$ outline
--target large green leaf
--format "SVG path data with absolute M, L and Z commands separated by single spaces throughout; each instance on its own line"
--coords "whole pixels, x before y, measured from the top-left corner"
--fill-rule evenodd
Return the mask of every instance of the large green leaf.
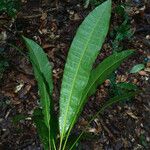
M 98 86 L 104 82 L 112 73 L 112 72 L 116 70 L 125 59 L 133 53 L 133 50 L 128 50 L 118 53 L 116 53 L 108 57 L 103 61 L 94 69 L 92 70 L 91 75 L 85 90 L 83 94 L 82 101 L 81 99 L 80 104 L 78 108 L 78 115 L 77 113 L 76 118 L 78 117 L 82 110 L 84 105 L 86 102 L 88 97 L 95 93 Z M 75 123 L 76 119 L 74 119 L 72 123 L 72 127 L 74 123 Z
M 25 40 L 26 45 L 29 50 L 30 61 L 31 59 L 32 63 L 36 63 L 32 65 L 35 66 L 38 70 L 38 72 L 42 72 L 41 73 L 45 79 L 49 87 L 49 91 L 51 95 L 53 91 L 52 71 L 52 68 L 50 64 L 46 54 L 45 54 L 43 50 L 37 43 L 32 40 L 25 37 L 22 38 Z
M 43 114 L 45 118 L 45 122 L 47 126 L 48 127 L 49 127 L 50 115 L 50 97 L 52 94 L 53 89 L 52 78 L 52 71 L 51 66 L 46 55 L 43 50 L 38 44 L 33 41 L 29 39 L 24 37 L 25 42 L 27 47 L 29 50 L 30 61 L 32 62 L 33 67 L 35 75 L 36 80 L 38 81 L 38 85 L 39 91 L 41 98 L 41 106 L 42 104 L 44 114 Z
M 88 82 L 92 66 L 99 52 L 100 47 L 101 48 L 104 41 L 109 28 L 109 24 L 111 13 L 111 0 L 106 1 L 106 2 L 99 6 L 95 9 L 88 15 L 80 26 L 78 30 L 70 48 L 67 60 L 65 67 L 62 84 L 60 100 L 60 110 L 59 127 L 61 136 L 61 140 L 64 137 L 72 121 L 73 120 L 78 109 L 83 92 Z
M 23 38 L 25 41 L 26 45 L 29 50 L 30 61 L 31 61 L 33 68 L 36 80 L 38 81 L 38 85 L 40 97 L 40 103 L 42 107 L 43 119 L 44 117 L 44 119 L 40 121 L 44 121 L 46 128 L 47 126 L 48 132 L 49 142 L 48 144 L 50 148 L 50 144 L 51 146 L 54 140 L 55 136 L 54 130 L 55 132 L 56 126 L 54 129 L 53 121 L 51 120 L 54 120 L 53 111 L 53 104 L 51 99 L 52 95 L 53 88 L 52 77 L 52 69 L 47 57 L 43 50 L 38 44 L 31 40 L 27 38 L 23 37 Z

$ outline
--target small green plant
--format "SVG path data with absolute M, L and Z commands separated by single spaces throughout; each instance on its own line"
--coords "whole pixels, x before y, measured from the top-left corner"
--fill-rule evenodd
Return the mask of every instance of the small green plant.
M 0 0 L 0 12 L 6 12 L 9 16 L 14 17 L 15 17 L 16 14 L 18 9 L 19 9 L 20 5 L 20 4 L 19 0 Z
M 31 62 L 33 66 L 35 76 L 38 83 L 39 92 L 41 99 L 40 103 L 42 107 L 35 109 L 33 117 L 40 138 L 44 146 L 45 150 L 64 150 L 68 149 L 71 150 L 77 147 L 77 143 L 82 136 L 84 131 L 78 136 L 78 138 L 70 142 L 70 138 L 71 132 L 75 124 L 83 109 L 84 105 L 87 101 L 88 97 L 92 95 L 96 92 L 97 87 L 101 84 L 110 76 L 113 71 L 117 69 L 122 62 L 129 56 L 134 52 L 132 50 L 128 50 L 118 53 L 112 55 L 107 58 L 94 69 L 92 67 L 95 60 L 104 41 L 108 31 L 111 13 L 111 0 L 108 0 L 93 10 L 85 19 L 80 26 L 74 38 L 69 51 L 64 71 L 62 82 L 60 98 L 59 111 L 59 117 L 55 116 L 54 107 L 52 99 L 53 88 L 52 75 L 52 68 L 50 64 L 46 55 L 43 50 L 38 44 L 31 40 L 27 38 L 23 37 L 24 40 L 29 51 L 29 55 Z M 126 99 L 135 95 L 133 91 L 119 96 L 115 97 L 107 101 L 104 105 L 100 110 L 91 120 L 92 121 L 94 117 L 103 112 L 103 110 L 115 103 L 122 100 L 122 99 Z
M 136 73 L 140 71 L 145 68 L 145 65 L 143 64 L 136 64 L 135 67 L 134 65 L 130 71 L 130 73 Z
M 124 47 L 123 46 L 123 42 L 128 39 L 128 40 L 131 39 L 134 32 L 133 31 L 131 28 L 130 22 L 130 18 L 127 12 L 126 13 L 126 8 L 129 7 L 126 3 L 124 3 L 120 2 L 122 3 L 117 4 L 115 8 L 113 9 L 113 13 L 115 13 L 118 17 L 119 15 L 119 21 L 121 21 L 121 25 L 120 23 L 117 27 L 116 25 L 113 30 L 110 34 L 112 39 L 115 39 L 113 40 L 112 41 L 112 49 L 113 53 L 115 53 L 123 51 Z M 120 87 L 120 85 L 125 85 L 129 87 L 131 87 L 131 84 L 132 84 L 132 87 L 137 87 L 133 84 L 131 83 L 116 83 L 116 74 L 117 73 L 113 72 L 110 78 L 111 85 L 109 86 L 111 87 L 110 90 L 111 95 L 121 95 L 121 94 L 126 92 L 127 89 Z M 134 89 L 132 88 L 133 91 L 137 89 L 137 88 Z
M 115 13 L 120 16 L 120 20 L 122 20 L 122 23 L 116 27 L 114 29 L 112 33 L 111 32 L 111 36 L 115 39 L 114 40 L 112 43 L 113 52 L 118 52 L 123 50 L 123 47 L 121 46 L 122 42 L 126 39 L 130 39 L 132 36 L 134 32 L 133 31 L 131 28 L 129 15 L 128 14 L 125 9 L 127 9 L 125 8 L 129 6 L 127 6 L 123 3 L 119 4 L 115 7 L 114 12 Z

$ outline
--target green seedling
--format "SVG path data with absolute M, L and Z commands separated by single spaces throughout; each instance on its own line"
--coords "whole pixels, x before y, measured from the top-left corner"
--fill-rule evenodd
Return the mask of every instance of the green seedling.
M 136 73 L 144 69 L 145 67 L 145 65 L 143 64 L 136 64 L 135 67 L 134 65 L 130 71 L 130 73 Z
M 18 10 L 20 6 L 20 4 L 19 0 L 0 0 L 0 12 L 5 12 L 11 17 L 15 17 Z
M 111 14 L 111 0 L 107 0 L 106 2 L 97 7 L 87 16 L 78 29 L 70 47 L 64 71 L 61 88 L 59 106 L 59 114 L 58 118 L 55 114 L 52 97 L 53 89 L 52 72 L 52 68 L 50 64 L 46 55 L 43 50 L 38 44 L 31 40 L 27 38 L 23 37 L 26 45 L 29 50 L 29 54 L 30 60 L 32 64 L 35 76 L 38 83 L 39 93 L 41 98 L 40 103 L 40 107 L 35 110 L 34 113 L 33 119 L 35 122 L 39 136 L 43 144 L 45 150 L 64 150 L 68 149 L 71 150 L 76 148 L 79 137 L 73 143 L 68 141 L 72 130 L 83 109 L 84 106 L 87 101 L 88 97 L 92 95 L 96 92 L 97 87 L 103 83 L 111 74 L 115 70 L 119 67 L 122 62 L 132 54 L 133 54 L 133 50 L 126 50 L 122 52 L 114 54 L 103 60 L 94 70 L 92 66 L 96 58 L 99 53 L 108 31 Z M 115 99 L 109 101 L 104 105 L 103 109 L 104 109 L 123 98 L 117 97 L 113 98 Z M 124 98 L 132 97 L 136 93 L 130 93 L 126 95 L 125 94 Z M 82 134 L 78 137 L 82 136 Z M 71 143 L 71 145 L 67 144 Z

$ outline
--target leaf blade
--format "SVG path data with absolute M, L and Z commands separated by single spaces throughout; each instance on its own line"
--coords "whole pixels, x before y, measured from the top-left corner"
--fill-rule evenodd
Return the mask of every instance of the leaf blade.
M 117 83 L 117 88 L 119 88 L 131 91 L 132 90 L 137 90 L 138 88 L 136 84 L 125 82 L 121 82 Z
M 92 12 L 88 15 L 79 28 L 70 48 L 67 60 L 65 67 L 62 85 L 60 100 L 60 110 L 59 125 L 61 137 L 63 137 L 66 133 L 70 125 L 70 123 L 73 118 L 76 110 L 78 106 L 80 100 L 82 96 L 82 93 L 88 81 L 90 72 L 93 64 L 103 43 L 107 33 L 108 32 L 110 16 L 111 12 L 111 1 L 109 0 L 99 6 Z
M 38 86 L 41 98 L 41 103 L 42 107 L 44 107 L 43 111 L 45 111 L 44 116 L 47 116 L 45 120 L 45 122 L 48 128 L 49 124 L 50 116 L 49 114 L 50 110 L 50 101 L 49 92 L 51 96 L 53 90 L 52 77 L 52 69 L 50 65 L 47 57 L 45 53 L 44 53 L 42 48 L 35 42 L 25 37 L 23 37 L 24 40 L 26 45 L 29 50 L 30 61 L 31 61 L 34 71 L 36 80 L 38 81 Z M 46 84 L 48 87 L 48 92 L 47 89 Z
M 89 95 L 90 97 L 95 91 L 97 86 L 103 83 L 110 75 L 110 74 L 118 68 L 122 62 L 132 54 L 133 54 L 134 51 L 132 50 L 128 50 L 118 53 L 116 53 L 108 57 L 93 70 L 92 70 L 90 78 L 87 86 Z M 93 83 L 91 87 L 90 83 Z
M 129 99 L 133 97 L 137 94 L 138 94 L 137 90 L 136 92 L 131 91 L 133 92 L 129 92 L 121 95 L 114 96 L 116 97 L 111 98 L 106 102 L 104 104 L 98 113 L 103 113 L 105 109 L 113 105 L 114 104 L 118 103 L 116 102 L 121 102 L 125 100 Z
M 92 70 L 91 75 L 89 81 L 87 85 L 83 96 L 79 107 L 78 106 L 79 112 L 76 116 L 78 117 L 82 110 L 84 106 L 87 101 L 87 98 L 96 92 L 97 87 L 101 84 L 110 76 L 113 71 L 117 69 L 124 60 L 132 54 L 133 54 L 134 51 L 132 50 L 128 50 L 118 53 L 116 53 L 108 57 L 94 69 Z M 75 121 L 71 124 L 74 124 L 76 121 L 76 119 L 73 120 Z M 114 60 L 116 61 L 113 61 Z
M 48 133 L 48 144 L 49 148 L 53 148 L 54 145 L 53 142 L 55 139 L 56 135 L 55 131 L 56 131 L 54 127 L 52 119 L 53 120 L 54 118 L 53 113 L 53 109 L 52 94 L 53 90 L 52 75 L 52 68 L 50 64 L 46 55 L 41 47 L 36 43 L 30 39 L 23 37 L 24 40 L 26 45 L 29 50 L 29 54 L 30 60 L 32 64 L 36 80 L 37 80 L 39 92 L 40 98 L 40 103 L 42 107 L 43 120 L 42 120 L 48 130 L 47 135 Z M 45 137 L 43 136 L 41 135 L 41 137 Z M 36 125 L 38 125 L 37 122 Z M 41 133 L 43 132 L 38 132 Z M 37 127 L 38 129 L 38 126 Z M 44 144 L 45 146 L 45 143 Z
M 131 70 L 130 69 L 130 73 L 136 73 L 142 70 L 142 68 L 143 70 L 145 66 L 143 65 L 145 64 L 138 64 L 134 66 L 133 66 Z

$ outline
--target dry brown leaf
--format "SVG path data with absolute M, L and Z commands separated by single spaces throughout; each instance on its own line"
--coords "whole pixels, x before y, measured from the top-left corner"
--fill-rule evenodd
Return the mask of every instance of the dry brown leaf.
M 148 74 L 144 71 L 139 71 L 139 73 L 138 71 L 139 75 L 144 76 L 148 76 Z
M 47 13 L 43 12 L 41 18 L 39 19 L 44 20 L 47 18 Z

